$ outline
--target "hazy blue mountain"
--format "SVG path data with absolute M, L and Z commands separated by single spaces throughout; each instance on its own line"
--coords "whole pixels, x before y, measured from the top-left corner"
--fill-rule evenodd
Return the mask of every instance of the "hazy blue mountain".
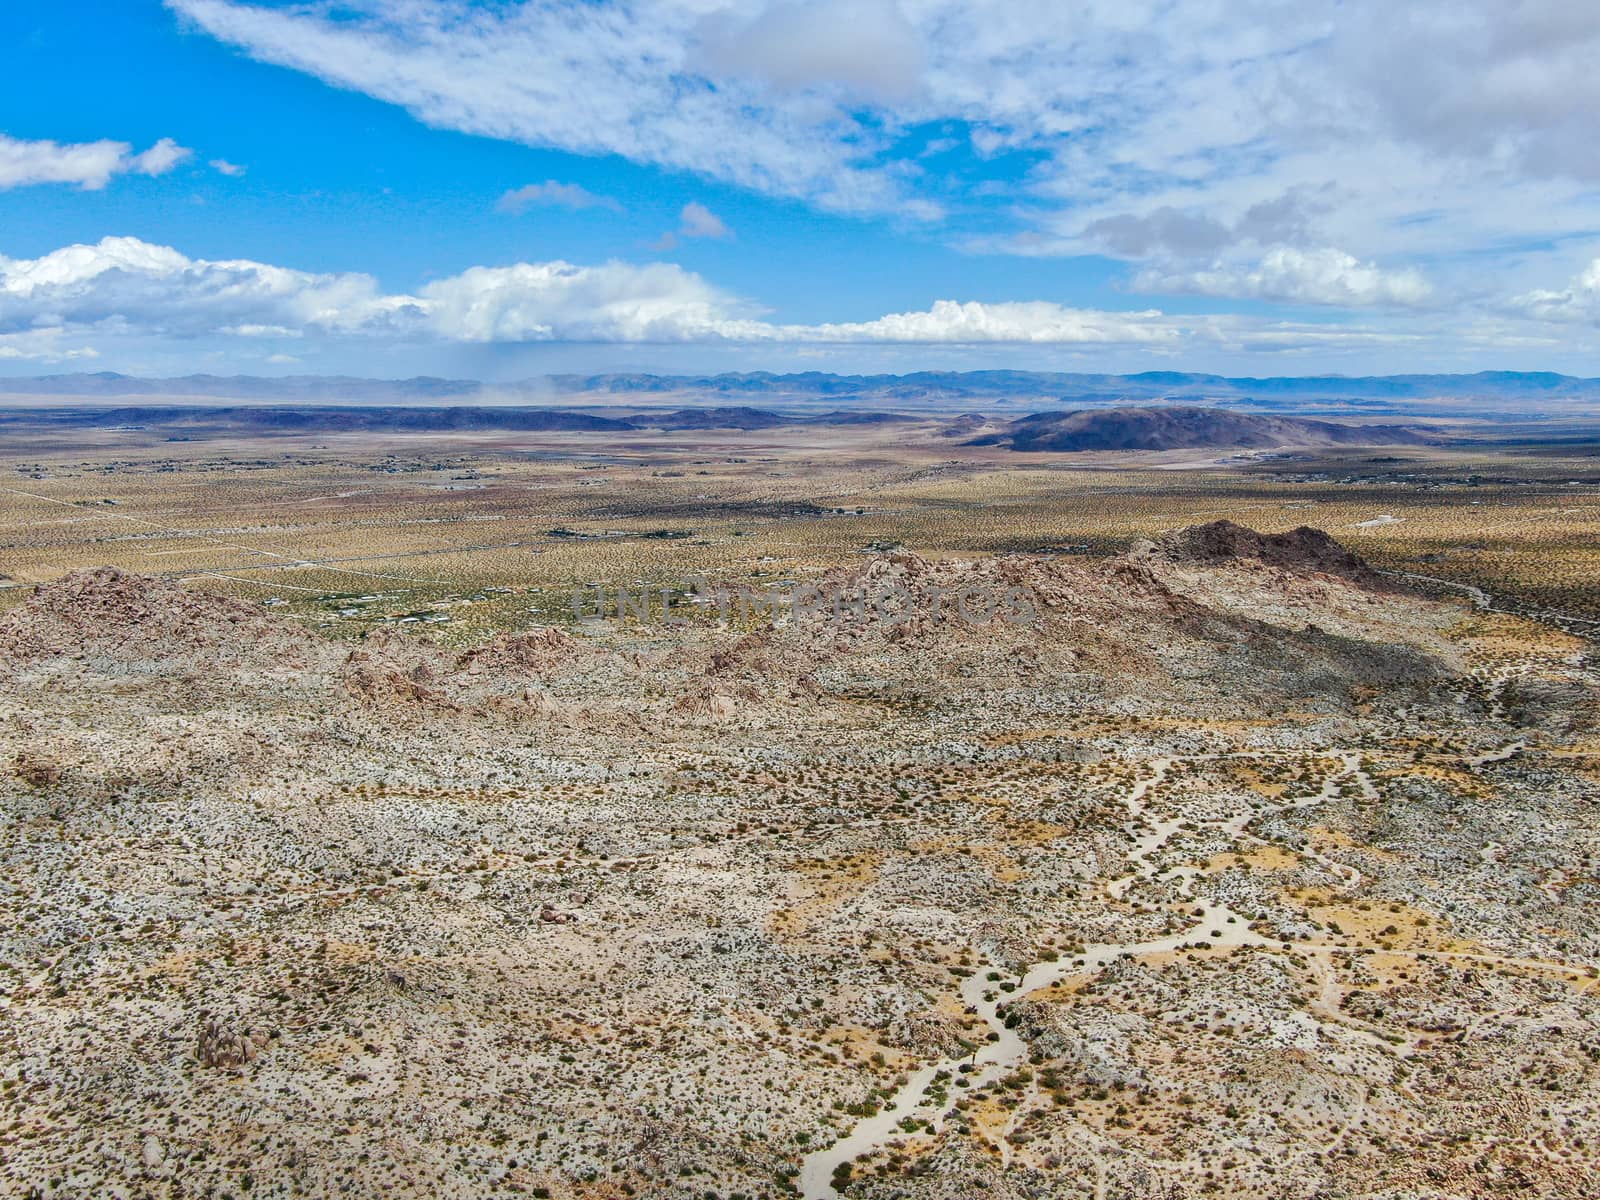
M 876 375 L 734 373 L 700 376 L 636 374 L 560 375 L 497 383 L 430 377 L 381 380 L 334 376 L 267 377 L 194 375 L 168 379 L 149 379 L 106 373 L 0 379 L 0 396 L 115 400 L 144 398 L 234 400 L 268 403 L 335 405 L 474 404 L 484 406 L 538 404 L 627 405 L 630 400 L 677 410 L 710 407 L 734 411 L 739 400 L 802 410 L 821 405 L 864 410 L 902 408 L 955 412 L 981 407 L 1051 409 L 1148 404 L 1250 408 L 1258 410 L 1399 413 L 1425 403 L 1434 414 L 1501 411 L 1534 415 L 1565 405 L 1600 405 L 1600 381 L 1542 372 L 1494 371 L 1468 375 L 1326 376 L 1249 378 L 1169 371 L 1116 375 L 987 370 Z M 686 423 L 703 418 L 679 416 Z

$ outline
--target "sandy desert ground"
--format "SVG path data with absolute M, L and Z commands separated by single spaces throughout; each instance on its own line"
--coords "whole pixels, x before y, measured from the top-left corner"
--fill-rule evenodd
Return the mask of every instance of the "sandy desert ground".
M 1600 1170 L 1599 680 L 1594 644 L 1600 469 L 1582 447 L 1255 455 L 1029 455 L 952 445 L 932 426 L 908 430 L 436 438 L 170 443 L 135 432 L 16 440 L 0 457 L 0 765 L 0 1191 L 25 1196 L 812 1197 L 1590 1197 Z M 672 618 L 573 620 L 573 589 L 595 584 L 667 596 Z M 736 599 L 770 587 L 817 602 L 774 618 Z

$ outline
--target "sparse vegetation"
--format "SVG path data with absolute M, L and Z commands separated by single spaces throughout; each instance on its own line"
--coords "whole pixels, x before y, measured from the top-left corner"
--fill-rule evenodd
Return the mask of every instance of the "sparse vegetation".
M 1478 608 L 1447 589 L 1385 590 L 1303 567 L 1125 552 L 1140 537 L 1226 513 L 1268 530 L 1320 524 L 1382 566 L 1435 575 L 1581 615 L 1596 581 L 1594 492 L 1558 491 L 1576 459 L 1420 450 L 1387 465 L 1334 457 L 1177 472 L 1101 460 L 1065 465 L 938 446 L 762 431 L 758 451 L 713 457 L 669 436 L 542 435 L 538 458 L 505 441 L 334 453 L 291 443 L 61 446 L 19 441 L 0 458 L 27 496 L 1 492 L 5 572 L 17 580 L 0 623 L 0 858 L 8 939 L 0 949 L 0 1180 L 85 1193 L 302 1194 L 730 1197 L 997 1194 L 1018 1181 L 1065 1197 L 1156 1186 L 1222 1196 L 1483 1186 L 1578 1195 L 1597 1167 L 1596 835 L 1583 809 L 1600 776 L 1591 643 L 1548 622 Z M 1025 585 L 1041 602 L 1034 625 L 724 623 L 681 597 L 684 623 L 572 627 L 574 583 L 677 585 L 696 572 L 739 583 L 891 578 L 925 617 L 934 589 L 974 580 Z M 1093 552 L 998 558 L 1039 538 Z M 1356 529 L 1376 510 L 1405 521 Z

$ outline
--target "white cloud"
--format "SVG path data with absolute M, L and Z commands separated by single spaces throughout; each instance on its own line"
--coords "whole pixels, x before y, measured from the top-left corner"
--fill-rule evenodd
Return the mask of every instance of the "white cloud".
M 221 158 L 211 160 L 209 165 L 219 173 L 229 177 L 239 177 L 244 175 L 248 168 Z
M 652 244 L 651 248 L 657 251 L 668 251 L 676 247 L 681 239 L 727 239 L 733 236 L 732 232 L 722 219 L 700 202 L 690 202 L 681 209 L 678 229 L 665 233 Z
M 814 94 L 776 94 L 760 79 L 731 77 L 712 81 L 691 66 L 696 36 L 703 19 L 726 7 L 700 0 L 667 0 L 635 8 L 548 0 L 481 8 L 458 0 L 369 1 L 279 9 L 210 0 L 168 0 L 169 6 L 209 33 L 256 56 L 402 106 L 428 124 L 591 155 L 617 154 L 633 161 L 693 172 L 769 194 L 800 196 L 837 211 L 883 211 L 906 200 L 893 174 L 863 164 L 878 141 L 843 105 Z
M 67 345 L 66 331 L 58 328 L 41 328 L 19 333 L 0 333 L 0 361 L 21 362 L 57 363 L 90 360 L 100 357 L 94 347 Z
M 518 216 L 534 206 L 553 206 L 576 210 L 603 208 L 618 212 L 622 211 L 622 205 L 613 198 L 593 193 L 579 185 L 550 180 L 540 184 L 531 184 L 505 192 L 496 203 L 496 210 Z
M 1581 344 L 1568 331 L 1518 315 L 1464 320 L 1457 315 L 1396 311 L 1378 325 L 1291 321 L 1237 314 L 1173 314 L 1156 309 L 1112 311 L 1070 307 L 1049 301 L 983 302 L 944 299 L 923 308 L 861 320 L 805 324 L 776 322 L 749 301 L 676 264 L 611 262 L 585 266 L 561 261 L 473 267 L 406 293 L 386 293 L 369 274 L 310 272 L 247 260 L 204 260 L 134 238 L 113 236 L 93 245 L 72 245 L 34 259 L 0 258 L 0 342 L 6 358 L 61 359 L 90 352 L 91 342 L 142 346 L 234 345 L 247 361 L 278 352 L 319 353 L 331 346 L 603 344 L 765 348 L 770 354 L 807 347 L 1011 347 L 1093 353 L 1115 348 L 1182 361 L 1197 353 L 1289 355 L 1366 353 L 1383 348 L 1435 352 L 1571 349 Z M 1373 291 L 1397 285 L 1366 279 L 1367 267 L 1330 257 L 1323 270 L 1282 268 L 1292 287 Z M 1569 293 L 1542 294 L 1522 307 L 1557 320 L 1600 297 L 1599 266 L 1590 268 Z
M 1428 303 L 1434 292 L 1427 279 L 1414 269 L 1385 270 L 1333 248 L 1306 251 L 1277 246 L 1253 264 L 1215 264 L 1200 270 L 1149 269 L 1137 275 L 1133 286 L 1144 292 L 1177 293 L 1349 307 L 1393 306 L 1415 307 Z
M 158 176 L 166 173 L 191 157 L 193 153 L 190 149 L 180 146 L 172 138 L 162 138 L 155 145 L 130 159 L 131 169 L 139 173 L 150 176 Z
M 557 261 L 497 268 L 477 267 L 422 288 L 420 297 L 427 325 L 437 336 L 468 342 L 586 341 L 649 342 L 716 340 L 756 327 L 743 316 L 748 307 L 694 274 L 672 264 L 634 265 L 616 262 L 590 268 Z
M 870 342 L 924 344 L 974 344 L 997 343 L 1025 344 L 1178 346 L 1187 336 L 1184 319 L 1168 317 L 1158 311 L 1110 312 L 1069 308 L 1051 302 L 963 303 L 942 299 L 924 311 L 895 313 L 868 322 L 770 327 L 772 339 L 799 342 Z
M 193 153 L 166 137 L 143 152 L 135 155 L 129 143 L 107 140 L 86 143 L 64 144 L 48 140 L 24 141 L 0 133 L 0 190 L 21 186 L 54 183 L 75 184 L 87 190 L 103 189 L 114 175 L 134 173 L 154 176 L 167 173 Z
M 1596 258 L 1564 288 L 1557 290 L 1537 290 L 1515 297 L 1509 305 L 1513 310 L 1541 320 L 1564 322 L 1579 322 L 1600 324 L 1600 258 Z
M 113 237 L 92 245 L 73 245 L 32 260 L 0 258 L 0 336 L 36 336 L 40 330 L 167 337 L 431 339 L 463 343 L 505 344 L 551 342 L 681 343 L 1140 346 L 1158 350 L 1238 338 L 1254 326 L 1239 319 L 1170 316 L 1157 311 L 1113 312 L 1071 308 L 1048 302 L 981 303 L 940 300 L 925 310 L 896 313 L 865 321 L 810 324 L 774 324 L 750 303 L 675 264 L 611 262 L 591 267 L 555 261 L 473 268 L 422 286 L 415 294 L 385 294 L 368 274 L 319 274 L 245 260 L 207 261 L 133 238 Z M 1274 325 L 1277 336 L 1330 340 L 1337 331 Z
M 245 260 L 217 261 L 191 260 L 174 249 L 127 237 L 109 237 L 94 245 L 71 245 L 30 261 L 0 257 L 0 333 L 45 325 L 110 330 L 128 329 L 174 336 L 194 336 L 228 330 L 258 328 L 350 330 L 377 326 L 404 317 L 405 297 L 383 297 L 370 276 L 313 274 Z
M 94 245 L 72 245 L 33 260 L 0 257 L 0 335 L 46 328 L 191 338 L 216 335 L 253 339 L 319 336 L 428 337 L 460 342 L 672 342 L 772 338 L 774 328 L 753 319 L 754 311 L 747 303 L 673 264 L 575 266 L 562 261 L 475 268 L 427 284 L 415 294 L 384 294 L 370 275 L 312 273 L 246 260 L 191 260 L 175 249 L 127 237 L 109 237 Z
M 699 202 L 690 202 L 683 207 L 680 216 L 680 236 L 691 238 L 725 239 L 731 236 L 731 232 L 721 218 Z

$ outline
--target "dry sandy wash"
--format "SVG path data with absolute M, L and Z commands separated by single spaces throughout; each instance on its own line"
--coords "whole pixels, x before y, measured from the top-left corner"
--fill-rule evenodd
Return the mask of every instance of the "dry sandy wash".
M 0 1193 L 44 1197 L 654 1197 L 1047 1198 L 1595 1196 L 1600 1163 L 1599 703 L 1592 644 L 1530 621 L 1414 594 L 1313 530 L 1267 537 L 1219 522 L 1103 559 L 1017 555 L 938 563 L 898 550 L 855 560 L 823 576 L 817 610 L 779 619 L 534 631 L 459 650 L 381 630 L 358 642 L 324 639 L 263 607 L 105 568 L 48 583 L 0 619 Z M 960 595 L 1028 597 L 1022 621 L 958 610 Z

